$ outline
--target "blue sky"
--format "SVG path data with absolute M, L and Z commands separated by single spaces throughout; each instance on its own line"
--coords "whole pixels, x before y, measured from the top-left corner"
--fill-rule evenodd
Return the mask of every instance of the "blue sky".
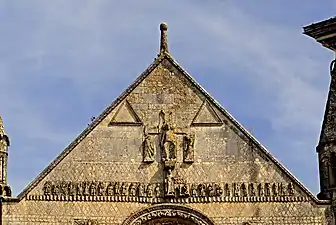
M 51 1 L 35 0 L 0 0 L 0 90 L 1 100 L 0 111 L 12 143 L 9 152 L 9 181 L 15 196 L 44 169 L 89 123 L 92 116 L 96 116 L 120 94 L 156 57 L 159 47 L 159 24 L 163 21 L 168 22 L 170 51 L 176 60 L 212 95 L 249 130 L 301 181 L 315 194 L 319 190 L 316 149 L 329 83 L 329 64 L 334 54 L 302 34 L 302 26 L 335 16 L 336 1 L 328 0 L 312 1 L 270 0 L 246 1 L 241 0 L 181 1 L 164 1 L 60 0 Z

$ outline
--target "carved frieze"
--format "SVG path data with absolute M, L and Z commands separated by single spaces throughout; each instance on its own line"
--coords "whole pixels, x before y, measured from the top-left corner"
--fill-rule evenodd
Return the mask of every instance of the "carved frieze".
M 75 182 L 58 181 L 56 182 L 47 181 L 42 189 L 43 193 L 42 197 L 46 197 L 46 199 L 52 199 L 69 198 L 73 199 L 84 198 L 111 197 L 120 199 L 120 201 L 127 201 L 132 198 L 135 201 L 140 198 L 153 199 L 164 199 L 159 201 L 161 202 L 165 199 L 169 201 L 176 199 L 190 199 L 190 201 L 202 201 L 207 198 L 226 198 L 226 201 L 231 201 L 229 199 L 264 198 L 282 199 L 282 197 L 299 197 L 294 187 L 293 183 L 207 183 L 187 183 L 181 180 L 176 180 L 168 171 L 165 183 L 149 183 L 127 182 L 107 182 L 97 181 Z

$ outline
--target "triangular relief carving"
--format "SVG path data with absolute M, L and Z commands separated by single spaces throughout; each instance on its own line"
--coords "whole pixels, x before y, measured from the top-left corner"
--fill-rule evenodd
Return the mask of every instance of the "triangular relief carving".
M 134 110 L 130 104 L 127 100 L 125 100 L 118 109 L 114 116 L 113 117 L 109 125 L 112 126 L 123 126 L 134 125 L 138 126 L 142 125 L 142 122 L 139 117 Z
M 223 124 L 222 120 L 220 118 L 215 111 L 209 102 L 205 100 L 196 114 L 191 124 L 191 126 L 219 126 Z

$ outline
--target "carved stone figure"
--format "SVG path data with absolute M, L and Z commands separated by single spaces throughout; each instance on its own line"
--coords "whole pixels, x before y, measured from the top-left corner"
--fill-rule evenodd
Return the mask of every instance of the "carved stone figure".
M 272 188 L 272 195 L 274 196 L 278 196 L 279 192 L 278 194 L 278 184 L 277 183 L 273 183 Z
M 173 196 L 175 195 L 174 190 L 175 190 L 174 179 L 172 174 L 172 170 L 169 168 L 167 172 L 167 174 L 165 182 L 165 192 L 166 196 Z
M 80 196 L 82 196 L 84 192 L 84 185 L 82 181 L 81 183 L 79 183 L 75 186 L 77 186 L 76 190 L 77 188 L 76 192 L 77 190 L 77 195 Z
M 60 188 L 59 184 L 55 184 L 53 187 L 53 195 L 57 196 L 60 195 Z
M 282 196 L 286 195 L 286 193 L 283 183 L 279 183 L 278 186 L 278 192 L 280 196 Z
M 198 196 L 197 189 L 197 185 L 196 184 L 192 184 L 191 187 L 191 196 L 196 197 Z
M 146 134 L 146 130 L 145 133 L 145 137 L 143 143 L 143 161 L 146 163 L 150 163 L 154 162 L 155 152 L 155 147 L 153 139 L 150 135 Z
M 222 196 L 223 192 L 223 191 L 220 185 L 219 184 L 215 184 L 214 187 L 215 191 L 215 195 L 218 197 Z
M 128 184 L 124 182 L 123 182 L 120 187 L 120 195 L 123 195 L 124 196 L 128 194 Z
M 269 183 L 265 183 L 265 187 L 264 192 L 265 196 L 270 196 L 270 184 Z
M 199 187 L 199 196 L 201 197 L 205 197 L 206 195 L 206 188 L 204 184 L 200 184 Z
M 149 197 L 153 197 L 153 189 L 152 184 L 148 184 L 146 190 L 146 196 Z
M 241 195 L 242 197 L 246 197 L 247 195 L 247 188 L 244 182 L 243 184 L 242 182 L 241 187 Z
M 161 197 L 161 195 L 160 184 L 158 184 L 160 183 L 156 184 L 155 189 L 155 196 L 157 197 Z
M 141 182 L 138 186 L 138 193 L 139 197 L 144 197 L 145 195 L 144 184 L 141 184 Z
M 239 197 L 240 193 L 239 194 L 240 189 L 239 191 L 240 188 L 238 183 L 234 183 L 233 186 L 233 196 L 235 197 Z
M 43 187 L 44 196 L 45 195 L 52 195 L 52 191 L 53 187 L 52 183 L 50 181 L 46 181 Z
M 106 190 L 106 195 L 109 196 L 113 196 L 115 193 L 114 188 L 115 184 L 111 182 L 110 182 L 107 187 Z
M 136 196 L 136 184 L 135 183 L 131 183 L 129 187 L 129 196 Z
M 194 149 L 195 135 L 193 134 L 188 134 L 190 135 L 185 135 L 183 138 L 183 156 L 184 162 L 189 163 L 193 162 L 194 160 Z
M 249 195 L 251 196 L 255 196 L 256 195 L 255 191 L 255 187 L 253 183 L 250 183 L 249 186 Z
M 209 197 L 213 197 L 215 195 L 215 191 L 213 186 L 214 185 L 210 183 L 210 185 L 209 183 L 207 190 L 208 188 L 208 195 Z
M 114 188 L 114 193 L 115 195 L 119 195 L 121 191 L 121 184 L 118 182 L 116 182 Z
M 68 191 L 70 196 L 72 196 L 76 195 L 76 184 L 72 182 L 69 182 L 68 187 Z
M 99 182 L 97 186 L 97 192 L 98 196 L 100 196 L 104 195 L 104 183 L 103 182 Z
M 225 196 L 229 196 L 227 197 L 231 196 L 230 185 L 231 184 L 226 183 L 224 187 L 224 192 Z
M 89 190 L 91 196 L 96 196 L 97 194 L 97 189 L 96 182 L 92 182 L 90 185 Z
M 289 183 L 288 186 L 288 193 L 287 191 L 288 195 L 292 196 L 293 194 L 294 196 L 294 185 L 291 183 Z
M 83 185 L 83 195 L 88 196 L 90 195 L 89 188 L 89 182 L 84 182 L 82 183 Z
M 68 182 L 63 181 L 61 182 L 60 183 L 60 194 L 66 196 L 69 194 L 68 183 Z
M 190 195 L 189 190 L 189 185 L 185 183 L 184 183 L 180 185 L 180 195 L 186 197 Z
M 263 184 L 258 184 L 257 189 L 258 187 L 258 194 L 260 197 L 264 196 L 264 189 Z
M 160 117 L 160 125 L 159 125 L 161 130 L 160 141 L 160 146 L 162 153 L 162 160 L 164 161 L 168 161 L 175 160 L 176 158 L 176 152 L 177 140 L 176 135 L 174 132 L 174 128 L 172 124 L 171 123 L 171 119 L 172 113 L 168 114 L 169 118 L 165 118 L 167 116 L 162 110 L 159 115 Z

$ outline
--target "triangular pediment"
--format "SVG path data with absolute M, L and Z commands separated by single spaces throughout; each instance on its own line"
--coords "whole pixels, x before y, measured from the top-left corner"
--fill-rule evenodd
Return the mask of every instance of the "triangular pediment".
M 109 125 L 111 126 L 136 125 L 142 125 L 142 123 L 139 117 L 134 110 L 130 104 L 126 99 L 118 108 Z
M 191 125 L 194 126 L 219 126 L 223 124 L 223 123 L 220 118 L 215 111 L 211 105 L 207 100 L 205 100 L 197 113 L 194 118 Z
M 160 122 L 162 126 L 162 111 L 174 126 L 174 137 L 170 137 L 172 142 L 176 141 L 176 146 L 181 149 L 177 154 L 177 173 L 179 177 L 175 177 L 175 182 L 188 182 L 192 184 L 202 182 L 206 184 L 215 183 L 222 186 L 224 191 L 228 184 L 232 190 L 238 185 L 241 194 L 252 186 L 273 188 L 283 187 L 288 191 L 291 187 L 296 190 L 296 199 L 308 199 L 319 201 L 290 173 L 251 135 L 222 107 L 184 70 L 179 66 L 169 53 L 162 53 L 148 68 L 145 72 L 138 77 L 131 86 L 96 118 L 89 127 L 85 130 L 18 196 L 22 199 L 27 196 L 35 196 L 44 195 L 45 185 L 61 181 L 78 183 L 98 181 L 95 185 L 102 185 L 107 188 L 109 181 L 125 183 L 131 186 L 143 182 L 159 184 L 162 180 L 161 149 Z M 185 140 L 189 140 L 188 144 L 192 143 L 194 150 L 192 154 L 185 155 Z M 274 201 L 279 201 L 284 198 L 279 195 Z M 193 141 L 186 139 L 191 133 Z

